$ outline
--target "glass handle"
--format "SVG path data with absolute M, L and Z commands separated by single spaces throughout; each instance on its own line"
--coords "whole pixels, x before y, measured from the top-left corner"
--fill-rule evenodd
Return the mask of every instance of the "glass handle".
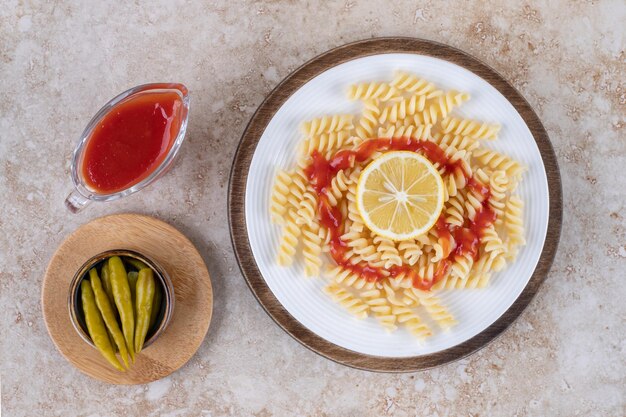
M 75 214 L 82 210 L 82 209 L 92 201 L 78 192 L 78 191 L 74 190 L 68 196 L 65 201 L 65 205 L 69 211 Z

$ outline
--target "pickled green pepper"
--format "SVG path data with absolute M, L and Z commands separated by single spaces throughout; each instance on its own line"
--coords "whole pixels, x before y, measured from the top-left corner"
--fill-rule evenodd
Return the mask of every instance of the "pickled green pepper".
M 148 268 L 148 266 L 146 264 L 139 260 L 134 258 L 129 257 L 125 257 L 126 262 L 128 263 L 137 269 L 137 271 L 140 271 L 142 269 Z
M 108 263 L 112 290 L 114 298 L 119 314 L 126 345 L 133 363 L 135 359 L 134 350 L 134 332 L 135 328 L 134 311 L 131 296 L 131 292 L 125 268 L 121 258 L 117 256 L 110 257 Z
M 135 303 L 137 315 L 137 319 L 135 335 L 135 352 L 140 352 L 143 346 L 149 327 L 155 290 L 155 283 L 153 271 L 147 267 L 139 271 L 136 287 L 136 301 Z
M 101 272 L 101 280 L 105 291 L 116 316 L 118 315 L 117 307 L 116 307 L 114 299 L 111 285 L 110 278 L 108 263 L 108 259 L 102 263 Z
M 155 323 L 161 307 L 163 297 L 163 293 L 160 284 L 156 283 L 155 288 L 155 292 L 152 309 L 150 318 L 149 329 L 153 327 Z
M 120 371 L 125 371 L 124 367 L 119 362 L 112 347 L 102 318 L 96 304 L 93 290 L 91 285 L 88 280 L 83 279 L 81 283 L 81 299 L 85 320 L 89 334 L 95 346 L 111 365 Z
M 128 367 L 128 352 L 123 334 L 119 327 L 118 323 L 108 298 L 104 290 L 100 279 L 95 268 L 92 268 L 89 272 L 91 284 L 95 297 L 96 304 L 104 320 L 104 322 L 109 333 L 113 338 L 114 342 L 118 349 L 125 366 Z
M 131 300 L 133 303 L 133 308 L 135 308 L 136 292 L 136 287 L 138 276 L 138 272 L 134 271 L 128 271 L 127 276 L 130 288 L 131 294 Z M 136 316 L 136 310 L 135 312 L 135 318 Z
M 111 333 L 108 328 L 107 329 L 105 325 L 111 346 L 115 349 L 116 354 L 119 350 Z M 127 366 L 126 363 L 125 365 Z

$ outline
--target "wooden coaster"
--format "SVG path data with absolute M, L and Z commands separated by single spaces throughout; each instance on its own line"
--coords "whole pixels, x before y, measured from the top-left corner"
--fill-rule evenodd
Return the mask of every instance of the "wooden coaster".
M 548 272 L 555 256 L 561 230 L 562 208 L 562 196 L 560 175 L 555 154 L 547 134 L 537 115 L 519 92 L 493 69 L 471 56 L 450 46 L 427 40 L 395 37 L 364 40 L 339 47 L 312 59 L 287 77 L 270 93 L 251 119 L 240 141 L 231 171 L 229 186 L 229 220 L 231 237 L 239 265 L 244 276 L 258 301 L 277 324 L 298 341 L 315 352 L 339 363 L 366 370 L 390 372 L 407 372 L 428 368 L 459 359 L 483 347 L 503 332 L 523 311 L 537 292 Z M 445 60 L 463 67 L 483 78 L 501 93 L 516 109 L 530 130 L 540 151 L 546 171 L 549 190 L 549 218 L 546 238 L 540 258 L 532 277 L 518 298 L 505 313 L 486 329 L 465 342 L 440 352 L 420 356 L 396 358 L 373 356 L 349 350 L 329 342 L 308 329 L 292 316 L 275 297 L 260 272 L 251 249 L 246 225 L 245 210 L 245 194 L 250 165 L 257 145 L 264 131 L 275 114 L 291 95 L 310 80 L 332 67 L 360 57 L 389 53 L 406 53 L 424 55 Z
M 51 259 L 45 274 L 42 292 L 42 307 L 45 322 L 51 338 L 63 356 L 81 371 L 94 378 L 113 384 L 144 384 L 163 378 L 183 366 L 195 353 L 204 339 L 210 324 L 213 303 L 210 277 L 204 261 L 192 243 L 175 228 L 166 223 L 148 216 L 133 214 L 120 214 L 99 218 L 79 228 L 66 238 Z M 169 275 L 174 287 L 175 299 L 174 312 L 168 327 L 153 344 L 137 355 L 135 363 L 125 372 L 116 371 L 97 351 L 82 340 L 72 325 L 68 308 L 68 294 L 71 279 L 85 261 L 97 254 L 112 249 L 128 249 L 140 252 L 160 264 Z

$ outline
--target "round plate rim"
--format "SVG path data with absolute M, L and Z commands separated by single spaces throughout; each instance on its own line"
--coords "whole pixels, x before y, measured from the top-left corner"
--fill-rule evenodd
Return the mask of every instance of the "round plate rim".
M 209 271 L 201 254 L 188 237 L 172 225 L 160 219 L 147 215 L 135 213 L 118 213 L 98 217 L 80 225 L 63 239 L 50 258 L 45 270 L 42 284 L 40 301 L 44 323 L 51 340 L 59 353 L 72 365 L 82 373 L 97 380 L 117 385 L 133 385 L 150 383 L 168 376 L 184 366 L 196 353 L 205 339 L 211 324 L 213 309 L 213 289 Z M 52 285 L 50 281 L 50 272 L 60 250 L 70 243 L 76 234 L 88 227 L 92 227 L 97 223 L 104 223 L 112 219 L 121 219 L 125 221 L 147 221 L 159 224 L 176 234 L 185 242 L 189 250 L 196 255 L 205 269 L 198 274 L 206 277 L 206 294 L 208 298 L 206 324 L 200 331 L 194 335 L 194 345 L 185 358 L 175 365 L 141 380 L 133 381 L 126 379 L 107 379 L 88 367 L 78 364 L 71 353 L 66 351 L 57 340 L 58 335 L 50 329 L 50 322 L 56 320 L 52 306 L 46 296 Z M 85 343 L 86 349 L 94 349 Z M 175 289 L 177 283 L 173 282 Z
M 504 332 L 521 314 L 529 304 L 546 278 L 554 259 L 560 237 L 562 221 L 562 188 L 557 159 L 547 133 L 539 118 L 525 98 L 503 77 L 487 64 L 456 48 L 430 40 L 402 37 L 388 37 L 363 40 L 347 44 L 330 50 L 308 61 L 281 81 L 260 105 L 248 123 L 237 148 L 230 173 L 228 196 L 228 212 L 230 235 L 238 264 L 249 288 L 268 315 L 286 332 L 300 343 L 318 354 L 341 364 L 364 370 L 380 372 L 412 372 L 437 366 L 460 359 L 484 347 Z M 392 53 L 409 53 L 439 58 L 458 65 L 481 77 L 500 92 L 511 103 L 527 125 L 540 151 L 548 180 L 549 200 L 549 215 L 546 236 L 540 258 L 532 275 L 522 292 L 509 308 L 493 323 L 477 335 L 448 349 L 427 355 L 397 358 L 375 356 L 357 352 L 335 345 L 312 332 L 293 317 L 276 298 L 267 285 L 257 265 L 250 246 L 245 217 L 245 194 L 250 164 L 257 145 L 265 129 L 275 114 L 290 96 L 310 80 L 334 66 L 362 57 Z

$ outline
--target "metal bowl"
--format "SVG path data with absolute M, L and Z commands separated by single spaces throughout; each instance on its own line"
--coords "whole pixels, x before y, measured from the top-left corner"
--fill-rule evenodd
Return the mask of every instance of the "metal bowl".
M 143 347 L 146 348 L 156 341 L 161 334 L 165 331 L 172 317 L 175 302 L 174 289 L 170 279 L 166 272 L 161 266 L 151 259 L 142 254 L 131 250 L 120 249 L 118 250 L 110 250 L 94 256 L 84 263 L 74 276 L 70 284 L 68 299 L 68 305 L 70 317 L 73 326 L 83 340 L 93 347 L 95 347 L 88 333 L 80 300 L 80 284 L 88 275 L 89 270 L 93 267 L 97 266 L 106 259 L 110 257 L 115 256 L 134 258 L 142 262 L 152 269 L 156 278 L 156 284 L 161 286 L 163 293 L 163 298 L 157 318 L 153 327 L 149 330 Z

